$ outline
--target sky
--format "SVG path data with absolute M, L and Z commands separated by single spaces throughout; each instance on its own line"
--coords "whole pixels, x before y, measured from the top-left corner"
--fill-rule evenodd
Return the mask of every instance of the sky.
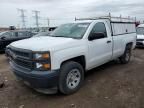
M 50 26 L 55 26 L 59 25 L 63 23 L 67 23 L 73 21 L 75 17 L 93 17 L 102 15 L 106 15 L 110 12 L 113 16 L 119 16 L 120 14 L 124 17 L 130 16 L 133 17 L 137 17 L 137 19 L 139 19 L 143 20 L 144 18 L 144 13 L 143 15 L 144 7 L 144 0 L 0 0 L 0 27 L 6 27 L 12 25 L 16 26 L 17 27 L 22 27 L 21 19 L 20 17 L 21 13 L 17 10 L 19 9 L 23 9 L 25 10 L 25 14 L 26 26 L 29 27 L 34 27 L 35 25 L 34 13 L 31 11 L 35 10 L 40 11 L 39 16 L 39 20 L 40 26 L 48 26 L 48 20 L 49 18 Z

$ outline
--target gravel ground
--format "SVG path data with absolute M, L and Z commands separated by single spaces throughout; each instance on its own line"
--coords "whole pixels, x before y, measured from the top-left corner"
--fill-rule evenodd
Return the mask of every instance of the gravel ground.
M 37 92 L 18 82 L 15 77 L 11 71 L 8 63 L 6 58 L 3 53 L 0 56 L 0 78 L 5 80 L 5 86 L 2 88 L 0 88 L 0 108 L 144 108 L 144 53 L 144 49 L 136 49 L 134 52 L 131 62 L 129 64 L 123 65 L 117 62 L 111 62 L 90 71 L 86 74 L 85 82 L 83 87 L 76 93 L 68 96 L 65 96 L 61 94 L 49 95 L 45 95 Z

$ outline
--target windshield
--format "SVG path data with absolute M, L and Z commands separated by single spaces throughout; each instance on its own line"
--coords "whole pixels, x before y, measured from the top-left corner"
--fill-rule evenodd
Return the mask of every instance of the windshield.
M 3 37 L 3 34 L 7 33 L 5 32 L 0 32 L 0 37 Z
M 144 28 L 142 27 L 138 27 L 137 30 L 137 34 L 142 35 L 144 35 Z
M 3 36 L 3 34 L 7 32 L 0 32 L 0 38 L 2 34 Z
M 82 38 L 85 33 L 87 29 L 90 24 L 91 23 L 71 23 L 67 24 L 64 24 L 60 26 L 51 33 L 51 36 L 58 37 L 74 38 Z
M 37 35 L 34 35 L 34 37 L 45 36 L 47 36 L 51 33 L 49 32 L 40 32 L 42 33 L 38 33 Z

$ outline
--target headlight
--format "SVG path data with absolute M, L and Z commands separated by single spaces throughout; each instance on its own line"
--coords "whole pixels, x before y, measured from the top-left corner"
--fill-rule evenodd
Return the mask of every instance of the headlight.
M 51 66 L 50 67 L 50 63 L 36 63 L 36 69 L 41 70 L 49 70 Z
M 42 71 L 46 70 L 50 70 L 51 68 L 50 54 L 49 52 L 34 52 L 33 54 L 33 58 L 35 66 L 35 69 L 38 70 L 42 70 Z
M 37 53 L 34 55 L 34 59 L 38 60 L 41 59 L 49 59 L 50 57 L 49 53 Z

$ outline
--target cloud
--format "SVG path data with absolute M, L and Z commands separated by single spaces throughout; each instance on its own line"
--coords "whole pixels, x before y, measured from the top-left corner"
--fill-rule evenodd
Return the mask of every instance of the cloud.
M 20 17 L 20 13 L 17 12 L 17 8 L 21 8 L 27 10 L 25 14 L 26 14 L 27 18 L 26 17 L 27 22 L 27 26 L 34 26 L 35 21 L 33 17 L 31 17 L 35 15 L 32 12 L 32 10 L 36 10 L 40 11 L 40 20 L 41 26 L 47 26 L 47 22 L 46 18 L 50 18 L 50 22 L 52 26 L 54 25 L 58 25 L 65 22 L 65 23 L 68 22 L 73 21 L 75 16 L 80 17 L 89 17 L 94 16 L 107 14 L 110 12 L 114 15 L 116 16 L 121 14 L 123 16 L 131 16 L 135 17 L 136 16 L 140 19 L 144 18 L 143 12 L 144 8 L 144 1 L 142 0 L 136 0 L 138 1 L 132 0 L 104 0 L 106 1 L 98 0 L 0 0 L 0 15 L 1 13 L 0 22 L 0 26 L 19 25 L 21 26 Z
M 127 12 L 127 14 L 131 13 L 131 11 L 135 10 L 144 9 L 143 5 L 144 7 L 144 2 L 141 2 L 137 3 L 139 2 L 135 3 L 127 3 L 120 1 L 110 1 L 112 2 L 107 2 L 97 6 L 93 5 L 88 8 L 87 11 L 92 12 L 93 11 L 97 12 L 95 11 L 102 12 L 106 12 L 119 13 L 120 15 L 120 12 L 124 12 L 123 13 Z

